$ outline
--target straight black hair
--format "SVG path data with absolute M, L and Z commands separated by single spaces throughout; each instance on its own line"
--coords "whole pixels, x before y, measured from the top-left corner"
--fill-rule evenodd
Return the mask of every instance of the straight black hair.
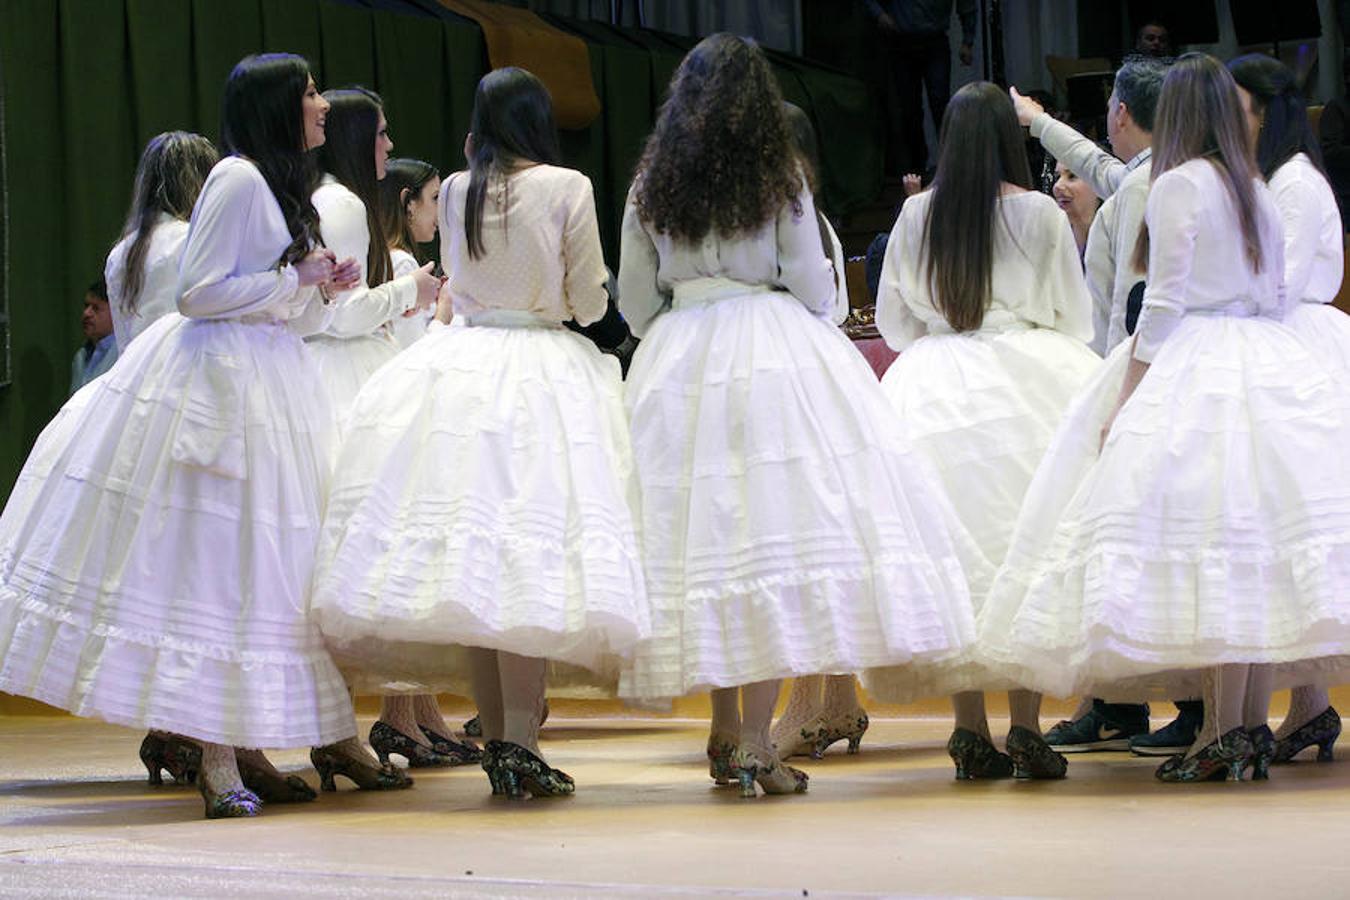
M 234 68 L 226 82 L 222 107 L 222 142 L 226 153 L 248 158 L 258 166 L 282 211 L 292 242 L 283 253 L 280 262 L 297 263 L 319 242 L 318 217 L 310 198 L 318 179 L 313 154 L 306 151 L 303 118 L 303 99 L 310 80 L 310 69 L 304 58 L 290 53 L 271 53 L 246 56 Z
M 521 68 L 506 67 L 487 73 L 478 84 L 471 118 L 470 181 L 465 202 L 465 229 L 469 254 L 472 259 L 480 259 L 485 253 L 483 238 L 483 212 L 490 178 L 503 180 L 502 207 L 507 208 L 509 197 L 509 173 L 520 163 L 559 164 L 562 156 L 549 91 L 534 75 Z
M 1023 135 L 1008 93 L 990 82 L 976 82 L 960 88 L 946 108 L 941 127 L 938 163 L 924 230 L 923 246 L 937 307 L 955 332 L 979 329 L 991 297 L 995 217 L 1003 182 L 1030 190 L 1032 183 Z
M 1304 153 L 1320 171 L 1325 172 L 1320 146 L 1307 113 L 1307 102 L 1298 89 L 1294 72 L 1278 60 L 1263 54 L 1247 54 L 1228 62 L 1228 68 L 1237 84 L 1249 93 L 1256 109 L 1262 113 L 1262 124 L 1255 149 L 1258 168 L 1267 180 L 1285 163 L 1298 153 Z
M 387 161 L 386 176 L 380 183 L 380 215 L 383 229 L 391 247 L 416 255 L 417 243 L 408 224 L 409 204 L 419 196 L 427 183 L 433 178 L 439 177 L 439 172 L 431 163 L 411 158 L 397 158 Z
M 369 241 L 366 269 L 368 286 L 374 287 L 391 280 L 392 274 L 388 242 L 379 211 L 379 181 L 375 165 L 374 152 L 383 107 L 381 98 L 372 91 L 359 87 L 326 91 L 323 95 L 330 105 L 326 120 L 325 143 L 318 149 L 318 159 L 321 169 L 334 177 L 355 194 L 365 207 Z

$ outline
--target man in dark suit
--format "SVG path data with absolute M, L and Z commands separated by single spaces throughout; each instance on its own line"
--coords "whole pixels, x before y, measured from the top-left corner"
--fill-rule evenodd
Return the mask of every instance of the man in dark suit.
M 924 126 L 923 97 L 926 92 L 935 130 L 939 128 L 951 91 L 950 49 L 948 35 L 954 5 L 960 20 L 962 33 L 959 55 L 963 65 L 971 65 L 978 13 L 976 0 L 864 0 L 865 7 L 886 42 L 889 69 L 899 100 L 899 122 L 903 147 L 899 171 L 921 173 L 928 171 L 928 157 Z

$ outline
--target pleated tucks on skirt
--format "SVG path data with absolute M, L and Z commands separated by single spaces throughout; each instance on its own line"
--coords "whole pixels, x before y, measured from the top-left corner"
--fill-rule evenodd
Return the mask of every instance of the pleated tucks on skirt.
M 0 518 L 0 690 L 38 699 L 75 713 L 133 727 L 166 729 L 211 742 L 256 747 L 291 747 L 328 744 L 355 733 L 350 703 L 342 678 L 307 615 L 307 594 L 335 432 L 327 394 L 299 338 L 279 324 L 189 320 L 173 313 L 142 333 L 111 371 L 73 396 L 39 437 Z
M 996 565 L 1002 562 L 1027 489 L 1067 407 L 1083 384 L 1102 366 L 1102 360 L 1084 343 L 1054 330 L 1035 328 L 1023 321 L 996 321 L 991 313 L 984 329 L 964 334 L 931 334 L 905 349 L 880 382 L 898 422 L 985 557 Z M 967 657 L 946 666 L 877 668 L 864 675 L 869 694 L 885 701 L 901 703 L 968 690 L 1005 689 L 1014 685 Z M 987 595 L 994 569 L 970 572 L 973 615 L 977 615 Z
M 643 533 L 653 633 L 621 680 L 622 695 L 645 700 L 793 675 L 852 672 L 883 664 L 919 664 L 961 655 L 970 645 L 974 630 L 964 571 L 981 557 L 907 444 L 868 364 L 836 327 L 812 315 L 790 295 L 710 278 L 708 285 L 677 292 L 676 308 L 658 319 L 637 351 L 626 387 L 642 496 Z
M 651 630 L 634 514 L 637 496 L 617 365 L 581 336 L 524 314 L 495 311 L 476 318 L 472 328 L 436 328 L 372 377 L 354 404 L 336 471 L 321 541 L 314 600 L 316 618 L 343 666 L 363 671 L 366 679 L 406 680 L 423 684 L 462 684 L 466 675 L 463 647 L 482 647 L 541 657 L 615 677 L 619 663 Z
M 1331 678 L 1350 661 L 1340 657 L 1350 645 L 1350 422 L 1350 380 L 1315 357 L 1293 332 L 1270 319 L 1188 315 L 1174 331 L 1117 417 L 1099 454 L 1100 432 L 1116 403 L 1130 355 L 1129 344 L 1119 348 L 1072 405 L 1033 480 L 1008 555 L 980 617 L 981 650 L 986 662 L 1026 686 L 1059 696 L 1085 692 L 1122 697 L 1121 682 L 1162 693 L 1169 683 L 1194 683 L 1193 674 L 1172 678 L 1167 673 L 1229 663 L 1278 663 L 1282 683 Z

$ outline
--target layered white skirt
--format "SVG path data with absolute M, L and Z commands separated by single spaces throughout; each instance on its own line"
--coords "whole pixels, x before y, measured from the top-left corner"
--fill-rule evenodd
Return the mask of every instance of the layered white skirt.
M 1292 331 L 1269 319 L 1187 315 L 1164 344 L 1142 381 L 1118 415 L 1099 453 L 1100 431 L 1117 401 L 1132 345 L 1119 346 L 1071 406 L 1029 489 L 1009 552 L 979 619 L 984 660 L 1021 684 L 1055 695 L 1082 693 L 1113 697 L 1165 693 L 1184 697 L 1196 682 L 1186 671 L 1227 663 L 1275 663 L 1290 681 L 1340 672 L 1350 640 L 1350 406 L 1350 383 L 1313 356 Z
M 653 614 L 653 639 L 642 647 L 620 683 L 621 696 L 652 699 L 794 675 L 855 672 L 878 665 L 940 661 L 963 652 L 974 636 L 969 598 L 954 535 L 955 516 L 935 490 L 902 434 L 868 364 L 836 327 L 810 314 L 792 295 L 712 279 L 679 285 L 674 310 L 659 317 L 636 353 L 626 389 L 640 482 L 646 569 Z M 963 547 L 972 558 L 979 553 L 962 532 Z
M 327 387 L 339 425 L 344 427 L 352 405 L 367 380 L 383 365 L 397 355 L 401 348 L 389 330 L 383 327 L 375 332 L 353 338 L 339 338 L 327 335 L 316 335 L 306 339 L 306 343 L 312 353 L 323 381 Z
M 1329 304 L 1303 302 L 1295 304 L 1284 320 L 1284 324 L 1298 334 L 1313 352 L 1331 365 L 1350 371 L 1350 315 Z
M 335 433 L 326 391 L 301 341 L 283 325 L 191 320 L 170 313 L 141 334 L 110 372 L 72 397 L 40 436 L 0 517 L 0 689 L 117 724 L 174 731 L 206 741 L 252 747 L 292 747 L 326 744 L 355 734 L 352 710 L 342 679 L 307 615 L 309 582 Z
M 1016 321 L 998 322 L 992 313 L 984 329 L 972 333 L 931 335 L 906 348 L 880 382 L 900 426 L 937 477 L 937 483 L 986 558 L 996 565 L 1002 562 L 1027 489 L 1066 408 L 1085 381 L 1101 367 L 1103 361 L 1088 346 L 1061 333 Z M 1013 686 L 979 666 L 971 657 L 950 665 L 869 670 L 864 679 L 869 693 L 881 700 L 904 702 L 966 690 L 1006 688 Z M 973 612 L 977 616 L 987 594 L 994 569 L 968 573 Z
M 436 328 L 371 378 L 353 407 L 336 470 L 321 540 L 314 598 L 316 619 L 344 667 L 361 671 L 364 679 L 451 687 L 468 683 L 464 647 L 480 647 L 544 658 L 616 677 L 619 662 L 651 631 L 633 510 L 637 495 L 617 365 L 579 335 L 529 316 L 497 311 L 481 315 L 470 328 Z

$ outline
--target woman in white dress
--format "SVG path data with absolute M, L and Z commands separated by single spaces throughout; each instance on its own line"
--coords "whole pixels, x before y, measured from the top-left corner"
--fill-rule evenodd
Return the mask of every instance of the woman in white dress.
M 820 759 L 832 744 L 846 740 L 849 754 L 858 752 L 861 740 L 869 725 L 869 717 L 858 701 L 856 676 L 852 674 L 808 675 L 795 678 L 783 713 L 774 724 L 771 733 L 772 745 L 783 759 L 809 754 L 813 759 Z M 785 102 L 783 108 L 798 158 L 813 196 L 818 194 L 819 153 L 816 133 L 807 113 L 793 103 Z M 836 296 L 830 319 L 836 326 L 842 324 L 850 312 L 842 245 L 827 217 L 818 207 L 817 216 L 823 248 L 834 265 Z
M 430 262 L 396 278 L 379 209 L 379 181 L 385 177 L 386 165 L 393 145 L 380 97 L 364 88 L 325 91 L 324 98 L 330 105 L 327 124 L 328 139 L 319 150 L 318 161 L 323 174 L 313 197 L 324 244 L 342 256 L 354 256 L 362 265 L 360 283 L 335 297 L 332 317 L 323 332 L 306 338 L 328 389 L 341 427 L 355 397 L 371 374 L 395 356 L 400 348 L 390 329 L 390 322 L 433 306 L 440 283 Z
M 1307 115 L 1306 102 L 1298 89 L 1296 75 L 1284 63 L 1263 54 L 1250 54 L 1227 64 L 1238 86 L 1260 170 L 1269 185 L 1284 226 L 1285 285 L 1288 308 L 1285 322 L 1334 367 L 1350 369 L 1350 318 L 1331 305 L 1341 287 L 1344 263 L 1344 235 L 1336 197 L 1325 175 L 1318 141 Z M 1317 745 L 1319 761 L 1330 761 L 1342 726 L 1339 715 L 1331 705 L 1326 683 L 1320 682 L 1293 687 L 1289 713 L 1273 736 L 1263 723 L 1258 737 L 1275 741 L 1274 762 L 1286 762 L 1309 746 Z
M 959 90 L 946 109 L 942 124 L 938 166 L 932 188 L 908 199 L 888 241 L 877 306 L 876 325 L 890 347 L 901 354 L 881 379 L 901 426 L 929 465 L 971 535 L 991 562 L 1002 563 L 1025 492 L 1067 405 L 1102 361 L 1086 344 L 1092 337 L 1092 306 L 1070 224 L 1053 199 L 1033 189 L 1022 133 L 1009 97 L 995 85 L 978 81 Z M 905 669 L 867 673 L 868 690 L 880 699 L 907 703 L 925 694 L 953 693 L 956 727 L 947 747 L 960 778 L 1063 777 L 1066 764 L 1041 738 L 1038 694 L 1014 690 L 1008 699 L 1012 716 L 1005 757 L 992 746 L 982 690 L 998 682 L 976 666 L 964 665 L 913 680 Z M 989 580 L 970 573 L 971 598 L 977 615 L 987 595 Z
M 1149 274 L 1134 339 L 1120 346 L 1072 404 L 1027 493 L 1009 551 L 980 617 L 980 645 L 987 662 L 1003 669 L 1015 681 L 1051 694 L 1129 695 L 1150 685 L 1172 694 L 1180 671 L 1203 682 L 1206 720 L 1192 748 L 1158 768 L 1161 781 L 1239 779 L 1250 765 L 1264 777 L 1271 752 L 1255 752 L 1246 724 L 1264 722 L 1270 682 L 1251 674 L 1265 663 L 1330 665 L 1350 641 L 1345 572 L 1350 559 L 1350 460 L 1350 391 L 1283 323 L 1283 253 L 1279 212 L 1253 161 L 1235 83 L 1221 63 L 1204 54 L 1186 54 L 1168 71 L 1157 109 L 1151 188 L 1140 254 Z
M 130 210 L 121 240 L 111 250 L 104 266 L 114 331 L 120 354 L 125 352 L 132 339 L 160 317 L 176 311 L 179 266 L 189 229 L 189 219 L 204 182 L 220 157 L 211 141 L 200 135 L 178 131 L 159 134 L 147 143 L 137 167 Z
M 202 744 L 199 786 L 208 818 L 257 815 L 260 797 L 244 788 L 232 748 L 315 746 L 337 761 L 355 745 L 355 720 L 344 684 L 308 614 L 307 594 L 335 433 L 327 395 L 299 336 L 322 326 L 327 311 L 321 295 L 350 284 L 358 267 L 318 246 L 317 218 L 309 201 L 312 169 L 305 152 L 323 143 L 327 105 L 315 90 L 305 60 L 287 53 L 243 59 L 228 78 L 223 107 L 223 143 L 229 155 L 212 169 L 194 209 L 182 258 L 176 315 L 163 316 L 134 340 L 113 371 L 76 395 L 40 436 L 0 517 L 0 690 L 40 699 L 78 715 L 184 735 Z M 290 800 L 313 797 L 279 782 Z
M 945 523 L 959 526 L 914 459 L 867 363 L 828 317 L 837 299 L 836 279 L 789 134 L 774 77 L 761 51 L 741 38 L 719 33 L 700 42 L 681 63 L 637 171 L 624 216 L 619 277 L 621 310 L 641 339 L 627 383 L 627 400 L 642 494 L 644 548 L 654 633 L 621 679 L 621 695 L 648 700 L 712 689 L 713 718 L 708 749 L 710 773 L 720 784 L 738 780 L 743 795 L 805 791 L 807 775 L 782 764 L 770 743 L 770 721 L 782 677 L 850 673 L 874 666 L 927 661 L 960 654 L 969 643 L 972 623 L 961 561 Z
M 633 510 L 636 494 L 617 364 L 561 323 L 597 321 L 606 310 L 605 274 L 591 186 L 585 175 L 557 166 L 560 155 L 549 95 L 534 75 L 508 67 L 485 75 L 477 89 L 468 148 L 471 168 L 448 179 L 442 189 L 440 223 L 442 258 L 459 327 L 437 327 L 371 378 L 353 407 L 326 514 L 313 603 L 322 630 L 338 649 L 373 642 L 398 649 L 400 666 L 423 659 L 446 676 L 468 669 L 486 740 L 482 762 L 495 794 L 544 796 L 572 793 L 572 780 L 542 760 L 537 741 L 549 659 L 600 671 L 612 670 L 650 630 Z
M 395 278 L 410 274 L 422 266 L 416 255 L 418 246 L 435 240 L 441 181 L 438 169 L 429 162 L 408 158 L 388 159 L 385 176 L 380 182 L 380 211 L 383 229 L 389 242 L 392 270 Z M 434 306 L 406 313 L 391 320 L 389 327 L 400 349 L 408 348 L 425 334 L 434 316 Z

